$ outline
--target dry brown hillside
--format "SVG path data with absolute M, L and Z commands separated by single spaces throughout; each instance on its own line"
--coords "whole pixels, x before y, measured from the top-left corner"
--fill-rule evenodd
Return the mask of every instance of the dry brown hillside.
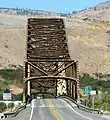
M 71 55 L 73 59 L 75 58 L 79 60 L 80 66 L 80 71 L 82 72 L 86 72 L 91 73 L 96 72 L 109 73 L 110 69 L 110 51 L 108 51 L 107 47 L 109 36 L 106 32 L 109 30 L 110 30 L 110 26 L 109 23 L 105 22 L 96 21 L 92 21 L 88 20 L 86 21 L 79 19 L 75 19 L 69 18 L 66 20 L 67 28 L 67 34 L 69 42 L 70 49 Z
M 99 4 L 93 7 L 89 8 L 88 8 L 85 10 L 83 10 L 74 15 L 73 16 L 73 17 L 77 17 L 81 19 L 88 18 L 88 19 L 97 20 L 106 21 L 110 21 L 110 0 L 109 1 L 102 3 Z
M 22 29 L 0 29 L 0 67 L 6 67 L 10 64 L 18 65 L 23 64 L 24 51 L 26 38 L 26 30 Z
M 79 62 L 80 68 L 80 72 L 84 72 L 91 73 L 95 72 L 110 73 L 110 51 L 107 51 L 107 46 L 109 37 L 110 37 L 108 33 L 106 32 L 110 30 L 110 23 L 106 21 L 110 20 L 110 15 L 108 15 L 108 12 L 110 12 L 110 9 L 105 10 L 107 11 L 103 10 L 105 16 L 106 16 L 107 13 L 107 17 L 105 17 L 104 21 L 96 19 L 91 19 L 91 13 L 92 15 L 98 14 L 97 11 L 86 11 L 82 13 L 78 13 L 70 17 L 66 17 L 64 18 L 66 27 L 68 42 L 70 52 L 72 59 L 77 59 Z M 1 68 L 6 67 L 10 64 L 19 65 L 23 64 L 25 47 L 26 43 L 26 25 L 27 17 L 25 16 L 8 15 L 4 14 L 0 14 L 0 66 Z M 86 13 L 87 12 L 89 17 L 87 18 L 85 17 Z
M 109 21 L 110 19 L 110 9 L 104 10 L 98 10 L 88 9 L 88 10 L 78 13 L 72 16 L 77 17 L 82 19 L 86 18 L 90 19 L 94 19 L 103 21 L 103 20 L 105 21 Z

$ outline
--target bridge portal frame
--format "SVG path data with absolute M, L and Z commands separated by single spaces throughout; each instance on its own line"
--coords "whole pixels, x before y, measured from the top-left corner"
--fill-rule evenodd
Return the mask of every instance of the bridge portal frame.
M 30 98 L 32 94 L 31 88 L 32 89 L 33 87 L 38 89 L 41 93 L 43 93 L 42 89 L 48 90 L 49 89 L 55 88 L 54 91 L 54 97 L 58 96 L 57 95 L 57 91 L 58 83 L 59 79 L 66 82 L 66 94 L 69 96 L 73 97 L 77 100 L 78 99 L 79 89 L 78 69 L 78 61 L 75 61 L 70 58 L 68 50 L 66 36 L 64 23 L 62 18 L 30 18 L 28 19 L 27 32 L 27 42 L 26 55 L 26 59 L 24 62 L 24 88 L 23 101 L 26 102 L 27 94 Z M 48 81 L 50 80 L 50 78 L 55 80 Z M 61 73 L 63 76 L 65 77 L 61 77 Z M 45 91 L 43 91 L 46 93 L 49 93 Z M 50 82 L 49 84 L 47 83 Z M 71 80 L 70 78 L 71 76 Z

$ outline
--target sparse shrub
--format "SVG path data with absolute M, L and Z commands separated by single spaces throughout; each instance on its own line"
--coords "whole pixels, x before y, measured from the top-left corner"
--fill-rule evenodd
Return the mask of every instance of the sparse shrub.
M 17 70 L 13 69 L 1 69 L 0 71 L 0 75 L 6 80 L 15 80 L 16 79 L 17 80 L 21 80 L 23 78 L 23 74 L 21 69 L 19 68 L 15 69 Z
M 8 48 L 8 45 L 5 45 L 5 48 Z
M 9 103 L 8 106 L 9 109 L 12 109 L 14 107 L 14 103 Z
M 0 112 L 1 112 L 5 111 L 7 107 L 5 103 L 4 102 L 0 102 Z
M 96 90 L 97 94 L 99 90 L 100 91 L 101 91 L 103 95 L 103 97 L 101 94 L 101 99 L 97 98 L 97 100 L 95 97 L 95 105 L 94 103 L 95 106 L 93 107 L 97 108 L 102 109 L 105 111 L 110 111 L 110 80 L 105 81 L 100 78 L 105 77 L 109 77 L 110 75 L 109 74 L 105 75 L 101 74 L 102 73 L 98 74 L 97 73 L 95 74 L 100 76 L 98 80 L 96 77 L 96 79 L 85 73 L 84 75 L 79 77 L 80 79 L 80 86 L 82 89 L 82 91 L 84 87 L 90 86 L 92 89 L 92 90 Z M 89 107 L 92 107 L 92 103 L 90 103 Z M 83 96 L 80 97 L 85 98 Z
M 23 99 L 23 93 L 21 93 L 17 95 L 17 99 L 18 101 L 22 101 Z

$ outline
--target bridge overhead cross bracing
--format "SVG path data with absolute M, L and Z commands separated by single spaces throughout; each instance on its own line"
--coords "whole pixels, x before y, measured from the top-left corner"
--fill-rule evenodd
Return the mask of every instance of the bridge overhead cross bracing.
M 26 96 L 30 96 L 31 98 L 34 93 L 34 95 L 41 92 L 44 96 L 45 93 L 51 94 L 54 98 L 55 97 L 62 94 L 68 95 L 76 99 L 78 98 L 78 90 L 79 84 L 77 72 L 77 61 L 75 61 L 71 59 L 68 51 L 66 34 L 65 29 L 65 27 L 63 19 L 59 18 L 29 18 L 28 20 L 27 31 L 28 33 L 27 42 L 26 57 L 24 69 L 24 84 L 25 82 L 24 89 L 24 97 L 26 102 Z

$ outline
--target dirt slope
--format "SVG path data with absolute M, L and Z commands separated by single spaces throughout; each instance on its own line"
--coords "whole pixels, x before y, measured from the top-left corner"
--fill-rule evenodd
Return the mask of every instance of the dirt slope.
M 68 17 L 64 18 L 66 27 L 69 48 L 72 59 L 76 59 L 79 61 L 80 67 L 80 72 L 84 72 L 91 73 L 95 72 L 110 73 L 110 51 L 107 51 L 107 47 L 108 41 L 110 37 L 108 33 L 105 33 L 110 30 L 110 23 L 106 21 L 110 20 L 110 14 L 110 9 L 106 9 L 108 10 L 99 10 L 103 12 L 89 10 L 88 12 L 87 10 L 76 14 L 70 17 Z M 19 65 L 23 64 L 23 61 L 25 56 L 24 51 L 25 53 L 26 39 L 26 25 L 27 17 L 25 16 L 8 15 L 4 14 L 0 14 L 0 68 L 6 67 L 10 64 Z M 103 14 L 107 17 L 104 17 L 104 22 L 103 20 L 102 22 Z M 99 15 L 99 12 L 101 17 L 97 18 L 96 16 Z M 85 18 L 84 20 L 85 16 L 89 16 L 86 19 Z M 91 18 L 93 17 L 94 19 Z

